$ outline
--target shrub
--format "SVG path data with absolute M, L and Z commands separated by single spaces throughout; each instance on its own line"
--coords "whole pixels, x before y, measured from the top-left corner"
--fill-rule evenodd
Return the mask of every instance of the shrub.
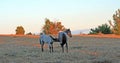
M 96 29 L 91 29 L 90 34 L 96 34 L 100 33 L 107 34 L 111 34 L 111 31 L 110 26 L 109 26 L 106 24 L 102 24 L 102 25 L 95 28 Z
M 32 35 L 32 33 L 30 32 L 25 35 Z
M 17 29 L 14 31 L 16 31 L 16 35 L 24 35 L 25 31 L 23 27 L 21 26 L 17 26 Z

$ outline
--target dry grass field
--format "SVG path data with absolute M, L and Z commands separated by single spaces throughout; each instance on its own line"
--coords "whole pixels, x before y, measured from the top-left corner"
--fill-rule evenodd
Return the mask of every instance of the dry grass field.
M 71 38 L 69 38 L 69 43 L 68 41 L 69 47 L 69 51 L 67 54 L 66 52 L 62 53 L 61 48 L 59 44 L 60 43 L 55 42 L 54 45 L 54 51 L 53 53 L 49 53 L 49 50 L 47 44 L 44 47 L 45 52 L 41 52 L 40 45 L 39 46 L 39 41 L 38 37 L 27 36 L 15 36 L 1 35 L 0 38 L 0 63 L 120 63 L 120 38 L 110 38 L 106 37 L 102 38 L 101 37 L 85 36 L 74 36 Z

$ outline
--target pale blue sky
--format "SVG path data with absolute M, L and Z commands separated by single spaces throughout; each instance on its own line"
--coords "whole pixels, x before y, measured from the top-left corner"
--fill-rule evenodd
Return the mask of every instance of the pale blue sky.
M 26 32 L 26 33 L 31 32 L 33 33 L 40 32 L 41 28 L 44 24 L 44 20 L 45 18 L 49 18 L 52 21 L 61 21 L 64 26 L 68 28 L 71 28 L 71 30 L 88 29 L 93 28 L 99 25 L 106 23 L 108 23 L 108 20 L 112 19 L 112 15 L 114 14 L 117 9 L 120 9 L 120 0 L 0 0 L 0 34 L 15 34 L 15 31 L 16 27 L 20 25 L 24 27 Z

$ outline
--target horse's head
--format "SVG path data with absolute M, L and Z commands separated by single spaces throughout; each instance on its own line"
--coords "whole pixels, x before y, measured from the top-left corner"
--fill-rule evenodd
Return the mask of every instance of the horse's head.
M 66 29 L 65 31 L 69 37 L 72 37 L 71 30 L 70 29 Z

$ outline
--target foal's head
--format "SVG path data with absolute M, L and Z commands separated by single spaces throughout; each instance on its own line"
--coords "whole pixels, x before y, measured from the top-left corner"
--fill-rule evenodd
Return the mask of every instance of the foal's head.
M 71 30 L 70 29 L 66 29 L 65 31 L 69 37 L 72 37 Z

